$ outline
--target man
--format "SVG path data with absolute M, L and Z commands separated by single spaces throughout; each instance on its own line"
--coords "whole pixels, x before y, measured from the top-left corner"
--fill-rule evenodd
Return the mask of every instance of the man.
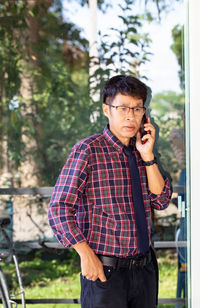
M 153 152 L 155 137 L 155 130 L 148 117 L 144 127 L 146 134 L 142 137 L 139 130 L 145 113 L 144 104 L 147 98 L 147 86 L 132 76 L 119 75 L 110 79 L 105 85 L 102 92 L 103 102 L 103 111 L 109 122 L 102 133 L 96 134 L 78 142 L 73 148 L 71 153 L 59 176 L 52 195 L 49 211 L 49 223 L 54 233 L 63 246 L 67 248 L 71 246 L 79 253 L 81 262 L 81 308 L 155 308 L 157 297 L 157 277 L 155 267 L 155 258 L 150 247 L 151 208 L 162 210 L 168 206 L 171 194 L 169 180 L 163 178 L 158 168 Z

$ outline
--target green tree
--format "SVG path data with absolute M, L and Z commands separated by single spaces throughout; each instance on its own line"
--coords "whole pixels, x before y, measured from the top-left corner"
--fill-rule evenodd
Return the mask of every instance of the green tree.
M 63 146 L 63 140 L 67 141 L 64 149 L 58 155 L 61 161 L 66 150 L 69 146 L 72 136 L 76 139 L 74 124 L 75 118 L 79 121 L 79 128 L 85 120 L 85 116 L 81 117 L 79 113 L 83 116 L 83 96 L 88 97 L 87 91 L 88 85 L 84 82 L 79 83 L 80 79 L 88 78 L 87 66 L 88 61 L 87 50 L 87 41 L 80 37 L 80 30 L 71 23 L 63 21 L 61 7 L 58 1 L 11 1 L 5 1 L 0 7 L 0 14 L 2 21 L 0 27 L 0 32 L 2 44 L 0 48 L 0 59 L 2 66 L 1 77 L 1 122 L 2 128 L 1 145 L 5 152 L 4 158 L 8 157 L 10 171 L 14 173 L 17 169 L 23 174 L 25 170 L 25 162 L 28 166 L 26 172 L 33 178 L 44 180 L 46 174 L 41 172 L 44 168 L 45 164 L 51 166 L 52 158 L 52 142 L 56 140 L 54 147 Z M 57 125 L 57 130 L 49 137 L 48 133 L 52 124 L 52 118 L 49 114 L 54 116 L 53 120 Z M 39 182 L 27 183 L 22 176 L 21 181 L 23 185 L 34 185 Z M 57 134 L 63 137 L 61 142 Z M 85 115 L 89 114 L 85 107 Z M 75 75 L 79 73 L 79 79 Z M 86 105 L 89 99 L 84 101 Z M 78 136 L 82 134 L 76 132 Z M 7 143 L 5 148 L 5 139 Z
M 182 25 L 176 25 L 172 30 L 173 43 L 171 46 L 172 51 L 173 51 L 176 56 L 180 69 L 178 73 L 179 74 L 180 84 L 181 89 L 185 90 L 184 89 L 185 85 L 185 81 L 184 58 L 184 26 Z
M 74 143 L 82 138 L 103 128 L 106 121 L 102 115 L 100 100 L 92 104 L 89 95 L 88 68 L 89 64 L 88 51 L 88 42 L 82 37 L 81 30 L 68 20 L 64 21 L 62 13 L 62 0 L 0 1 L 0 37 L 2 43 L 0 47 L 0 61 L 2 69 L 0 73 L 0 123 L 1 127 L 0 144 L 3 154 L 1 158 L 1 166 L 7 166 L 7 170 L 14 175 L 18 171 L 20 178 L 19 185 L 53 185 L 58 173 Z M 141 34 L 142 22 L 145 17 L 152 21 L 153 16 L 149 12 L 150 5 L 145 14 L 133 15 L 132 10 L 137 1 L 124 0 L 121 4 L 121 11 L 120 18 L 123 24 L 122 29 L 115 28 L 111 29 L 117 37 L 116 41 L 110 37 L 100 36 L 101 43 L 99 47 L 99 69 L 94 73 L 97 82 L 95 91 L 98 91 L 113 72 L 118 73 L 129 72 L 139 76 L 139 67 L 149 59 L 147 48 L 151 42 L 147 34 Z M 149 0 L 144 2 L 147 6 L 151 3 L 159 6 L 159 12 L 170 4 L 170 0 Z M 100 9 L 105 10 L 111 1 L 98 1 Z M 78 0 L 81 5 L 88 4 L 86 0 Z M 26 181 L 24 172 L 29 175 L 30 182 Z M 31 183 L 33 176 L 36 180 Z
M 144 0 L 142 1 L 146 7 L 149 6 L 151 6 L 151 10 L 150 8 L 148 9 L 152 11 L 152 4 L 157 8 L 157 12 L 160 14 L 163 11 L 168 10 L 173 7 L 171 6 L 175 3 L 174 2 L 173 0 Z M 98 6 L 101 9 L 106 9 L 106 7 L 111 6 L 115 3 L 109 0 L 97 0 Z M 83 6 L 88 4 L 88 0 L 78 0 L 80 4 L 81 5 Z M 128 0 L 129 4 L 136 4 L 137 2 L 137 0 Z M 182 0 L 174 0 L 178 2 L 184 1 Z M 67 1 L 71 2 L 73 1 L 69 0 Z M 154 12 L 154 7 L 153 10 Z
M 160 159 L 164 170 L 170 173 L 174 183 L 177 183 L 178 171 L 181 169 L 176 158 L 169 138 L 171 130 L 174 128 L 177 129 L 184 129 L 184 114 L 185 98 L 183 93 L 179 94 L 175 92 L 171 91 L 164 91 L 166 92 L 156 94 L 152 99 L 151 105 L 151 115 L 153 122 L 155 122 L 159 132 L 159 139 L 157 140 L 156 149 L 159 153 L 163 153 Z
M 140 66 L 149 60 L 150 53 L 148 49 L 151 41 L 148 34 L 142 32 L 142 24 L 144 20 L 144 16 L 142 15 L 132 13 L 132 7 L 133 1 L 125 0 L 123 4 L 119 4 L 120 10 L 119 18 L 121 21 L 121 26 L 117 28 L 113 26 L 110 30 L 110 34 L 103 35 L 99 31 L 99 54 L 96 72 L 90 77 L 96 80 L 95 86 L 92 89 L 93 92 L 100 92 L 105 82 L 114 74 L 130 74 L 142 78 L 146 78 L 145 76 L 141 76 L 140 71 Z M 96 132 L 104 128 L 106 121 L 102 111 L 102 103 L 101 99 L 94 102 L 93 109 L 93 118 L 94 128 Z

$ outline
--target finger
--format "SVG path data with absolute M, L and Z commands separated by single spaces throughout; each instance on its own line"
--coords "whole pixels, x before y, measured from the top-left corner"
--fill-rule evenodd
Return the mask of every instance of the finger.
M 103 270 L 102 271 L 101 273 L 100 271 L 99 278 L 102 283 L 103 282 L 107 281 L 106 277 Z
M 82 270 L 82 274 L 83 278 L 85 278 L 89 280 L 91 280 L 92 276 L 92 275 L 86 272 L 83 272 Z
M 151 136 L 155 136 L 155 128 L 150 124 L 151 125 L 148 124 L 146 125 L 145 125 L 144 129 L 147 133 L 153 135 Z
M 150 123 L 150 117 L 147 117 L 147 122 L 145 123 Z
M 142 145 L 141 135 L 139 131 L 136 135 L 136 141 L 137 145 Z
M 136 135 L 136 141 L 141 141 L 141 133 L 138 131 Z
M 150 129 L 155 130 L 154 126 L 150 123 L 145 123 L 144 126 L 144 128 L 146 128 Z
M 148 134 L 144 135 L 142 139 L 142 143 L 145 144 L 146 142 L 153 143 L 154 141 L 154 139 L 151 134 Z
M 144 137 L 146 139 L 147 137 L 147 139 L 152 138 L 154 139 L 153 134 L 153 132 L 152 132 L 150 130 L 146 131 L 146 134 L 144 135 L 143 136 L 141 139 L 142 141 Z
M 97 277 L 93 276 L 87 276 L 85 277 L 89 280 L 96 281 L 97 279 Z
M 101 278 L 101 280 L 99 277 L 100 281 L 102 282 L 106 282 L 107 281 L 106 276 L 105 278 Z
M 98 277 L 96 276 L 92 278 L 89 280 L 96 281 Z
M 141 141 L 148 139 L 153 136 L 152 135 L 152 134 L 150 130 L 148 130 L 144 136 L 143 134 L 143 138 L 142 136 Z

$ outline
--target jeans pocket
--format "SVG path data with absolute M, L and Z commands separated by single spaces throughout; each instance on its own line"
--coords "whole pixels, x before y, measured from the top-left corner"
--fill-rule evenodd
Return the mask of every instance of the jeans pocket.
M 107 266 L 103 266 L 104 272 L 105 275 L 107 280 L 104 282 L 100 281 L 99 277 L 96 281 L 96 284 L 100 286 L 107 286 L 110 282 L 113 276 L 114 272 L 115 271 L 113 267 Z

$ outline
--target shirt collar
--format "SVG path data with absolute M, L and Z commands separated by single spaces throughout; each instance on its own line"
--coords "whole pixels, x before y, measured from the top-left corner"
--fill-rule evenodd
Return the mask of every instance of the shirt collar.
M 108 141 L 110 143 L 119 151 L 123 151 L 124 145 L 125 144 L 122 144 L 120 140 L 114 135 L 112 133 L 109 128 L 109 124 L 108 123 L 104 129 L 103 134 L 104 136 Z M 136 137 L 132 137 L 130 140 L 130 142 L 129 146 L 130 146 L 135 150 Z

